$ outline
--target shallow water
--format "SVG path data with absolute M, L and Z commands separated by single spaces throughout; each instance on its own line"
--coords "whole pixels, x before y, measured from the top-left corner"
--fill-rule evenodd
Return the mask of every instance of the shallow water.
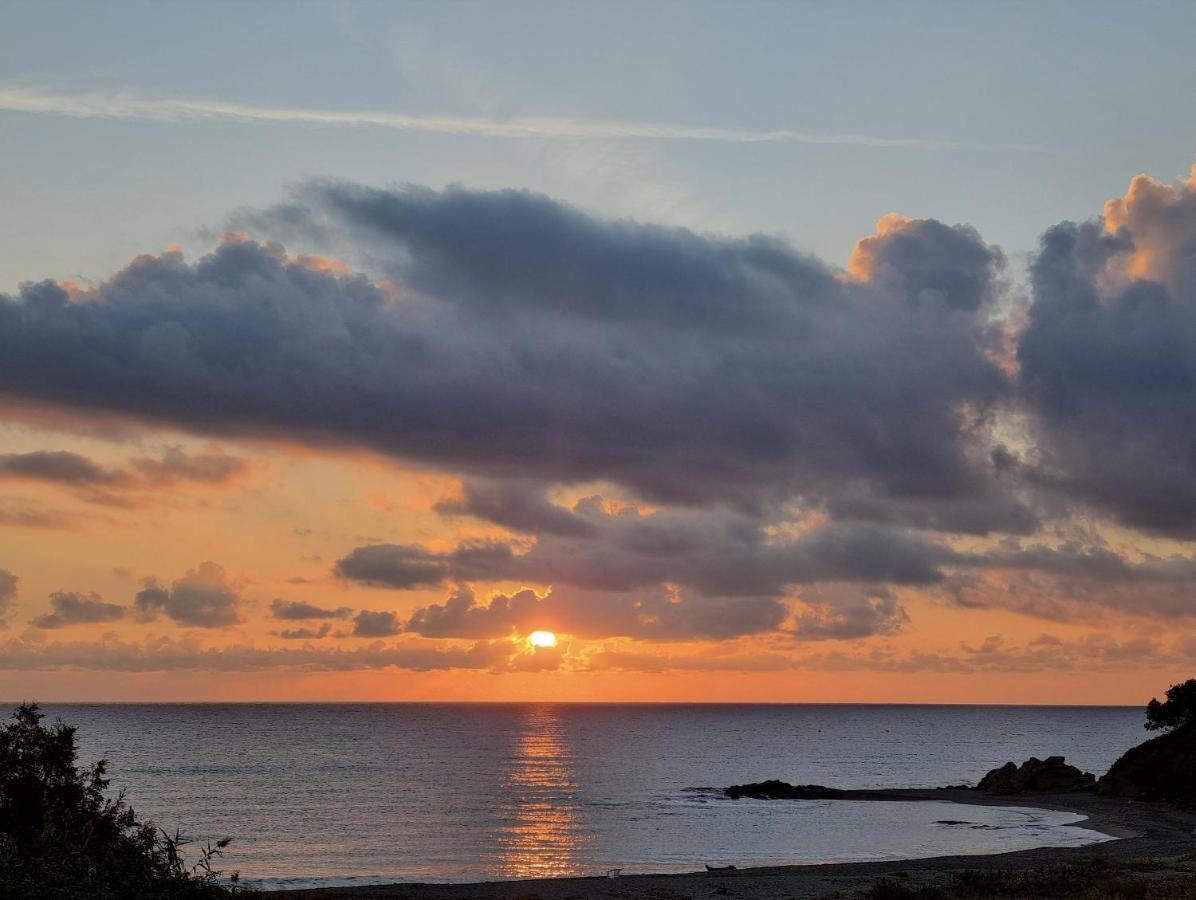
M 108 757 L 115 787 L 126 789 L 138 813 L 201 838 L 234 836 L 226 867 L 265 887 L 405 881 L 454 881 L 596 873 L 618 866 L 629 872 L 690 871 L 707 863 L 740 865 L 918 857 L 1088 843 L 1105 837 L 1070 824 L 1079 818 L 1067 813 L 935 803 L 726 800 L 714 788 L 768 778 L 849 788 L 922 787 L 973 781 L 1005 760 L 1060 753 L 1087 770 L 1101 772 L 1127 747 L 1143 739 L 1139 708 L 704 705 L 410 704 L 47 705 L 46 712 L 79 726 L 84 758 Z

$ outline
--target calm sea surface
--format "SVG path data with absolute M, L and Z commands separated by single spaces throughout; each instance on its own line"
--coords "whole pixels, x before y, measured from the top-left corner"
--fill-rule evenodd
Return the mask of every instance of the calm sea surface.
M 1086 770 L 1101 773 L 1123 750 L 1144 738 L 1140 708 L 714 705 L 125 704 L 121 705 L 46 705 L 45 712 L 79 727 L 84 759 L 109 758 L 114 788 L 125 788 L 138 814 L 202 838 L 234 836 L 227 866 L 265 887 L 405 881 L 458 881 L 600 872 L 615 866 L 630 872 L 690 871 L 706 863 L 738 865 L 911 857 L 1088 843 L 1103 837 L 1072 825 L 1077 816 L 1026 809 L 997 809 L 934 803 L 773 802 L 723 799 L 713 788 L 769 778 L 850 788 L 921 787 L 976 781 L 987 769 L 1011 759 L 1061 754 Z

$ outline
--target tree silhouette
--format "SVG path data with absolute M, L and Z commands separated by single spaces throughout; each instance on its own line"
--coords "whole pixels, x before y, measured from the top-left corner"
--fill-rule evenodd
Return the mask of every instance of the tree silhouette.
M 229 894 L 213 864 L 228 843 L 227 839 L 201 847 L 197 864 L 187 867 L 180 848 L 186 843 L 177 831 L 172 835 L 147 822 L 139 821 L 122 796 L 108 797 L 107 763 L 102 760 L 87 768 L 77 764 L 76 729 L 61 723 L 47 727 L 36 704 L 22 704 L 0 731 L 0 897 L 87 898 L 94 900 L 116 900 L 120 898 L 218 898 Z
M 1196 679 L 1190 679 L 1182 683 L 1171 686 L 1166 693 L 1166 702 L 1161 702 L 1157 699 L 1152 699 L 1147 706 L 1145 728 L 1149 730 L 1175 730 L 1188 727 L 1196 721 Z

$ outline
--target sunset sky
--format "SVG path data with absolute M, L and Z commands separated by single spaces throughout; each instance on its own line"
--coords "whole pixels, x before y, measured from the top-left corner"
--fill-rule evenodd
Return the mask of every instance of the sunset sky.
M 0 697 L 15 699 L 591 700 L 1137 703 L 1196 670 L 1196 129 L 1191 119 L 1193 4 L 907 3 L 878 30 L 875 4 L 668 3 L 157 3 L 72 6 L 0 1 Z M 555 632 L 555 648 L 530 644 L 535 630 Z

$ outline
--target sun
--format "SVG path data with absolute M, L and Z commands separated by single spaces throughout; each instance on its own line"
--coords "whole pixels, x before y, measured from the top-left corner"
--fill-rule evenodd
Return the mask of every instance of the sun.
M 557 639 L 555 634 L 550 631 L 534 631 L 529 635 L 528 640 L 533 647 L 540 648 L 551 648 L 557 646 Z

